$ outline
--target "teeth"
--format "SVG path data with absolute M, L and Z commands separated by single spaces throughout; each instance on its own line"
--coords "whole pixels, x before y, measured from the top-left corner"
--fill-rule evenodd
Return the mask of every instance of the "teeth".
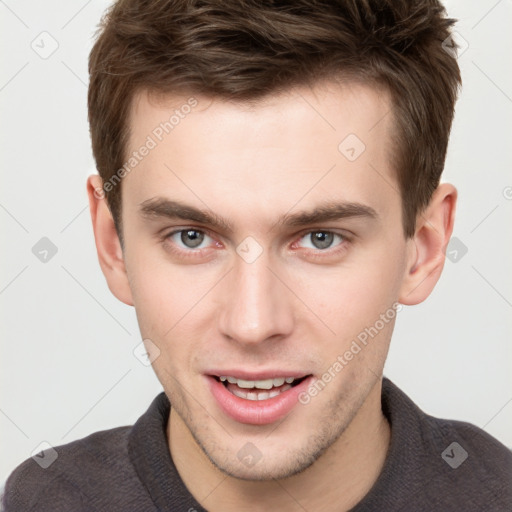
M 292 384 L 296 378 L 291 377 L 283 378 L 282 377 L 278 378 L 253 381 L 235 378 L 230 376 L 221 376 L 220 379 L 223 382 L 228 382 L 232 384 L 236 384 L 239 388 L 246 389 L 251 389 L 255 388 L 259 389 L 270 390 L 274 387 L 279 387 L 286 383 L 287 384 Z
M 236 383 L 240 388 L 247 389 L 251 389 L 257 387 L 263 389 L 270 389 L 272 386 L 272 380 L 256 381 L 251 381 L 240 379 L 236 379 Z M 270 381 L 270 386 L 267 387 L 267 386 Z
M 291 385 L 286 384 L 280 390 L 264 391 L 250 391 L 236 387 L 229 389 L 237 397 L 253 401 L 257 401 L 266 400 L 274 397 L 289 389 L 291 389 Z

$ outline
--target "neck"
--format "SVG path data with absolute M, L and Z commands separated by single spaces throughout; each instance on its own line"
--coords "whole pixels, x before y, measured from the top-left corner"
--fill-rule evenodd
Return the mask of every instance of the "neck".
M 390 427 L 381 410 L 381 381 L 379 380 L 350 424 L 340 437 L 314 464 L 304 471 L 287 479 L 264 481 L 247 481 L 228 476 L 215 467 L 197 444 L 179 415 L 171 408 L 167 431 L 170 450 L 174 463 L 185 485 L 200 504 L 210 511 L 232 512 L 247 508 L 247 503 L 251 503 L 254 511 L 274 509 L 278 508 L 284 512 L 295 510 L 350 510 L 367 494 L 379 476 L 385 461 L 390 439 Z

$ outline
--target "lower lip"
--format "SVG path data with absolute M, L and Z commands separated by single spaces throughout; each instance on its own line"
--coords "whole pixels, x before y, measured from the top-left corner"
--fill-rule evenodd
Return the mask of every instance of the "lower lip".
M 259 401 L 254 401 L 241 398 L 234 395 L 219 381 L 215 377 L 207 376 L 209 383 L 210 389 L 213 395 L 222 411 L 236 421 L 244 424 L 263 425 L 275 422 L 286 416 L 298 402 L 298 397 L 301 392 L 305 391 L 311 382 L 312 376 L 307 377 L 300 383 L 275 397 Z

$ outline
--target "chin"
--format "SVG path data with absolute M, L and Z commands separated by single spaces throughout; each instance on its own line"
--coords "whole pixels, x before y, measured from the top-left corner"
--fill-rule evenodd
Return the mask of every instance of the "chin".
M 282 449 L 279 454 L 271 453 L 267 455 L 262 454 L 260 459 L 255 462 L 240 460 L 236 453 L 228 459 L 220 460 L 216 457 L 212 456 L 205 452 L 212 463 L 222 472 L 228 476 L 242 480 L 251 481 L 269 481 L 288 478 L 298 474 L 308 469 L 320 457 L 323 450 L 319 453 L 294 453 L 290 450 L 283 453 Z
M 207 438 L 199 439 L 193 434 L 197 443 L 205 455 L 216 468 L 228 476 L 247 481 L 268 481 L 288 478 L 303 472 L 313 465 L 343 433 L 344 429 L 338 422 L 337 428 L 324 421 L 322 429 L 316 431 L 315 436 L 305 430 L 301 436 L 298 431 L 291 435 L 282 437 L 274 442 L 269 438 L 261 437 L 261 443 L 257 438 L 251 441 L 246 438 L 234 438 L 226 439 L 224 443 L 210 443 Z

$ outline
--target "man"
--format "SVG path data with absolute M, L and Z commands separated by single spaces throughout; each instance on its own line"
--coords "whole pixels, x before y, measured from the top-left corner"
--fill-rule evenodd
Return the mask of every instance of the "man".
M 89 121 L 99 176 L 90 176 L 87 185 L 98 256 L 110 290 L 122 302 L 134 306 L 147 353 L 164 390 L 134 426 L 111 429 L 56 448 L 60 458 L 44 471 L 29 459 L 14 471 L 6 484 L 5 510 L 223 510 L 393 511 L 398 510 L 510 510 L 512 457 L 507 448 L 473 425 L 429 417 L 382 374 L 396 318 L 403 304 L 414 306 L 427 298 L 439 279 L 454 223 L 456 188 L 440 182 L 460 77 L 454 54 L 443 49 L 452 24 L 438 1 L 319 1 L 259 2 L 250 0 L 154 1 L 120 0 L 109 10 L 90 58 Z

